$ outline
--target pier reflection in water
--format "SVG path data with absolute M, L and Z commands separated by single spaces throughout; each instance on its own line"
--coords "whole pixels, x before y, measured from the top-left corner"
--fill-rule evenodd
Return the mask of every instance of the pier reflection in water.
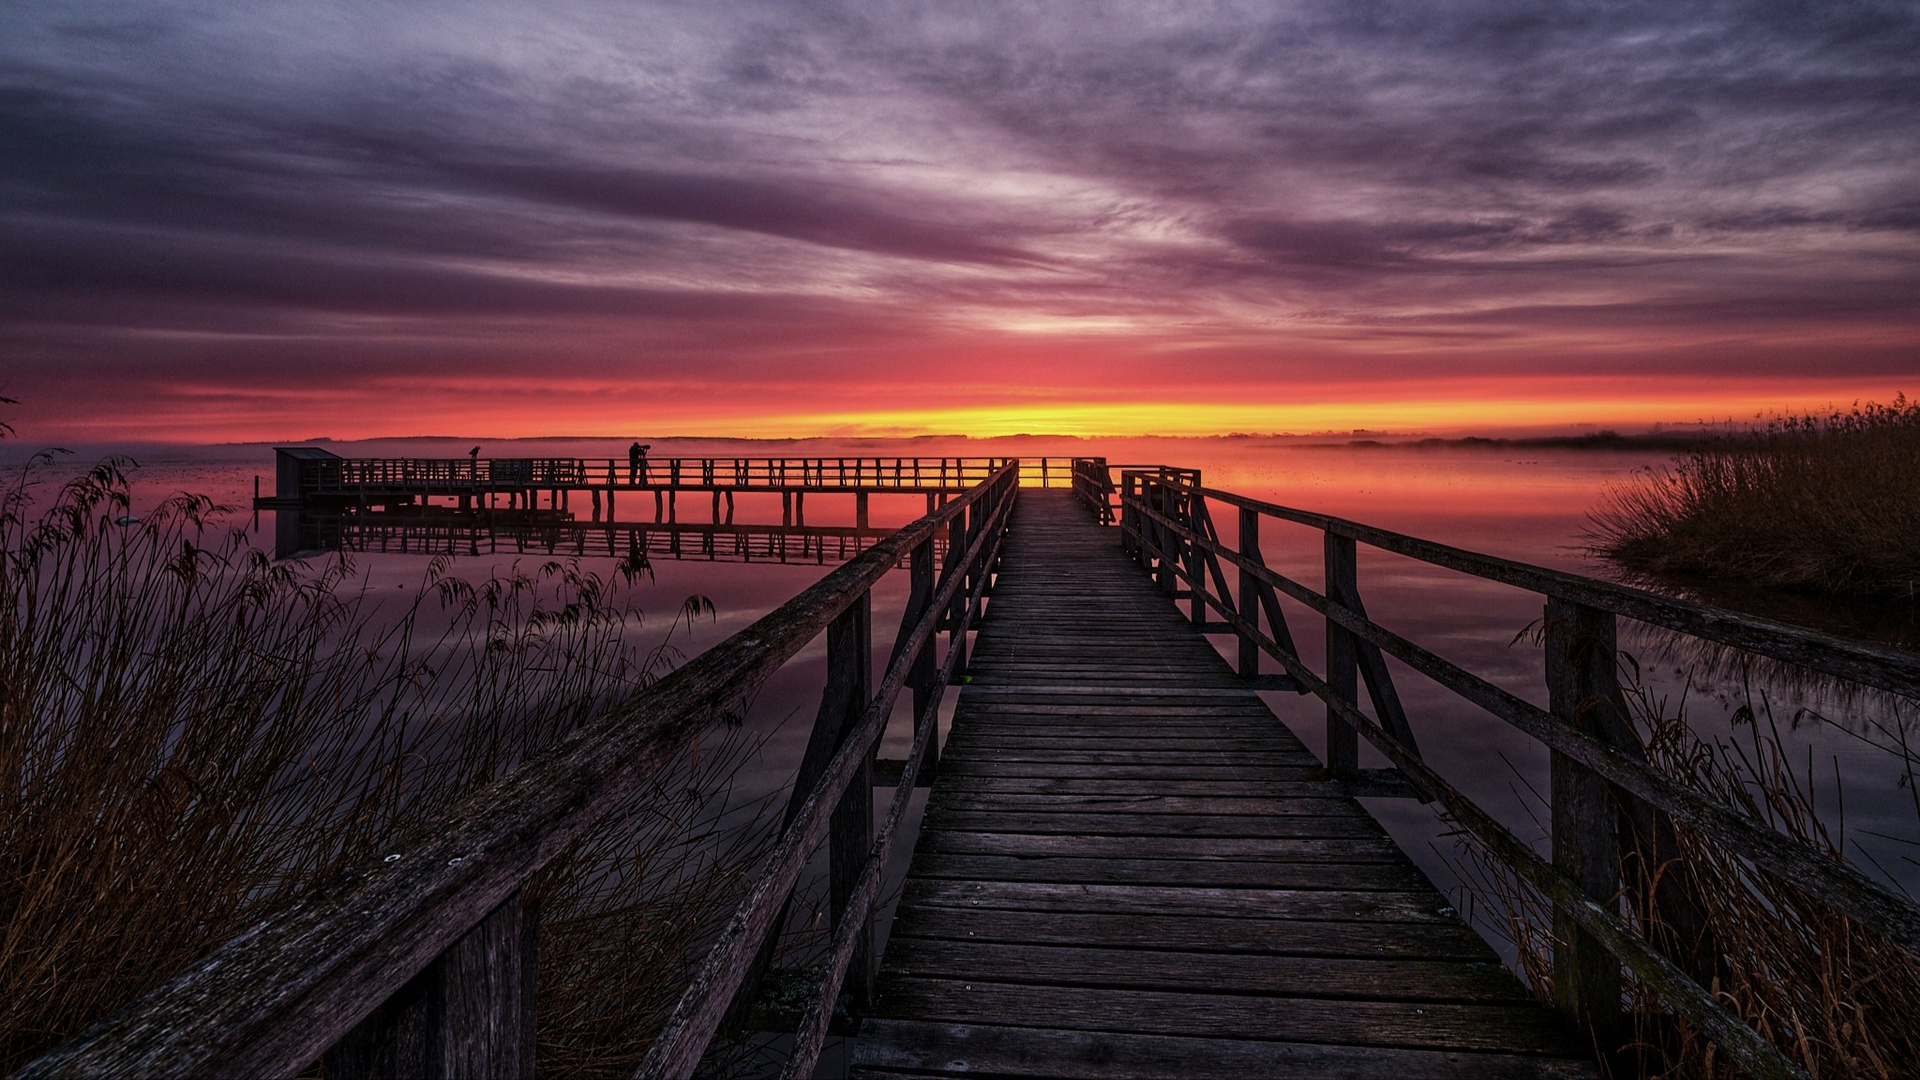
M 394 512 L 347 515 L 281 511 L 276 522 L 276 556 L 283 558 L 329 553 L 480 556 L 533 555 L 613 558 L 638 563 L 658 558 L 713 562 L 829 565 L 842 562 L 870 548 L 894 529 L 857 526 L 658 522 L 642 523 L 579 521 L 553 515 L 422 515 Z M 935 545 L 944 559 L 945 542 Z

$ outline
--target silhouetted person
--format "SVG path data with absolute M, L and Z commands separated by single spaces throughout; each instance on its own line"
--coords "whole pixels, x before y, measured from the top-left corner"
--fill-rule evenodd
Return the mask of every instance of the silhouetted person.
M 645 478 L 646 466 L 646 453 L 650 448 L 650 444 L 644 446 L 636 441 L 629 447 L 630 483 L 639 483 Z

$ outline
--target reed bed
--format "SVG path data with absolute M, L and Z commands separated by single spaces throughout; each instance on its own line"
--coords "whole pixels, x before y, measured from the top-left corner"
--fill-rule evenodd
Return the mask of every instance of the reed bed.
M 1712 989 L 1722 1001 L 1817 1079 L 1910 1077 L 1920 1057 L 1920 966 L 1889 941 L 1832 911 L 1677 822 L 1678 864 L 1661 868 L 1640 868 L 1629 854 L 1621 871 L 1627 885 L 1617 899 L 1623 917 L 1685 964 L 1671 928 L 1660 923 L 1650 893 L 1660 874 L 1685 874 L 1715 956 Z M 1647 688 L 1631 660 L 1621 666 L 1627 702 L 1651 763 L 1678 780 L 1834 859 L 1843 859 L 1844 838 L 1813 813 L 1817 793 L 1810 770 L 1797 770 L 1785 752 L 1768 694 L 1751 688 L 1733 717 L 1738 738 L 1703 740 L 1686 721 L 1686 700 L 1672 702 Z M 1456 841 L 1455 868 L 1484 917 L 1514 948 L 1522 976 L 1543 1000 L 1552 1000 L 1551 904 L 1463 832 Z M 1606 1061 L 1613 1076 L 1733 1079 L 1744 1075 L 1643 986 L 1629 980 L 1627 1003 L 1633 1037 Z
M 641 647 L 631 565 L 604 577 L 558 561 L 466 582 L 437 560 L 418 587 L 377 591 L 343 558 L 314 567 L 272 563 L 203 498 L 176 496 L 134 522 L 122 462 L 108 462 L 61 486 L 35 487 L 47 461 L 40 458 L 0 493 L 0 1072 L 8 1072 L 170 977 L 184 965 L 544 748 L 594 715 L 642 690 L 678 660 L 677 642 L 712 606 L 697 596 L 680 609 L 663 642 Z M 608 818 L 530 883 L 543 922 L 537 1021 L 542 1075 L 626 1075 L 642 1056 L 698 945 L 717 929 L 766 845 L 763 803 L 731 799 L 731 781 L 757 746 L 733 723 Z
M 1920 455 L 1920 404 L 1901 397 L 1886 405 L 1870 403 L 1847 412 L 1781 418 L 1759 431 L 1716 439 L 1667 466 L 1642 472 L 1633 483 L 1610 490 L 1590 519 L 1589 550 L 1637 574 L 1688 576 L 1842 596 L 1912 598 L 1920 594 Z

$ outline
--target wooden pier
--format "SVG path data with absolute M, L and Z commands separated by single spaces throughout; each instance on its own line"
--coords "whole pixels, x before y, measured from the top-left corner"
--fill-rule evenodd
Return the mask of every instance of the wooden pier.
M 1753 1027 L 1715 986 L 1726 957 L 1679 836 L 1735 856 L 1802 904 L 1920 960 L 1920 904 L 1739 807 L 1687 786 L 1650 764 L 1621 694 L 1616 622 L 1630 620 L 1920 701 L 1920 657 L 1577 575 L 1548 570 L 1202 485 L 1197 470 L 1082 459 L 1064 468 L 1007 460 L 957 493 L 929 490 L 927 515 L 881 538 L 843 536 L 854 555 L 783 605 L 634 695 L 316 893 L 268 918 L 16 1074 L 20 1077 L 303 1075 L 323 1059 L 328 1077 L 531 1075 L 538 912 L 521 893 L 556 853 L 632 799 L 715 725 L 730 722 L 781 667 L 824 637 L 826 668 L 817 715 L 778 836 L 656 1032 L 636 1075 L 684 1080 L 752 1008 L 808 867 L 824 847 L 829 946 L 786 1038 L 785 1080 L 812 1078 L 830 1030 L 852 1031 L 859 1075 L 1415 1077 L 1585 1076 L 1636 1037 L 1621 1008 L 1631 986 L 1747 1075 L 1804 1079 L 1792 1032 Z M 1357 580 L 1359 545 L 1542 596 L 1544 709 L 1369 618 Z M 1551 910 L 1551 1008 L 1534 1002 L 1355 799 L 1360 796 L 1420 797 Z M 1415 672 L 1550 752 L 1550 853 L 1521 838 L 1428 764 L 1393 680 Z M 915 794 L 931 780 L 927 811 L 889 941 L 875 950 L 883 874 Z M 1260 551 L 1263 520 L 1317 531 L 1326 562 L 1319 591 L 1274 570 Z M 1310 692 L 1326 709 L 1327 751 L 1317 762 L 1259 695 Z M 907 577 L 892 648 L 875 653 L 873 588 L 894 572 Z M 1310 669 L 1293 643 L 1288 612 L 1324 626 L 1325 665 Z M 908 459 L 868 472 L 854 494 L 901 491 L 917 467 Z M 904 759 L 875 756 L 900 704 L 912 729 Z M 607 552 L 640 550 L 641 532 L 601 527 Z M 961 688 L 944 748 L 938 719 L 947 687 Z M 283 481 L 336 468 L 283 457 Z M 365 502 L 434 497 L 392 486 L 371 490 Z M 1359 768 L 1362 737 L 1392 768 Z M 1214 526 L 1214 508 L 1238 517 L 1232 543 Z M 892 802 L 876 816 L 872 789 L 890 785 Z M 1207 635 L 1236 639 L 1230 665 Z M 1040 486 L 1071 474 L 1072 494 Z M 458 483 L 460 461 L 430 483 Z
M 1103 528 L 1065 491 L 1025 491 L 1018 505 L 933 789 L 869 1016 L 860 1027 L 857 1076 L 920 1072 L 1037 1076 L 1287 1076 L 1474 1077 L 1595 1075 L 1585 1042 L 1533 999 L 1410 861 L 1121 549 L 1116 529 Z
M 593 539 L 603 554 L 613 531 L 590 537 L 586 525 L 669 526 L 638 531 L 661 554 L 678 559 L 684 534 L 701 545 L 695 557 L 722 551 L 738 561 L 800 561 L 831 548 L 846 559 L 892 531 L 870 529 L 872 496 L 922 496 L 928 513 L 1013 464 L 1022 484 L 1065 488 L 1073 481 L 1074 459 L 1042 457 L 1017 461 L 992 457 L 733 457 L 595 459 L 573 458 L 344 458 L 317 446 L 277 447 L 273 494 L 262 494 L 257 476 L 254 510 L 275 512 L 275 557 L 286 558 L 396 544 L 409 551 L 424 539 L 450 553 L 479 554 L 501 536 L 563 543 L 562 534 L 582 548 Z M 807 495 L 852 497 L 851 526 L 808 527 Z M 780 522 L 735 522 L 736 495 L 778 495 Z M 710 504 L 707 522 L 682 521 L 682 494 Z M 622 528 L 619 540 L 630 541 L 635 530 Z M 853 535 L 866 543 L 845 543 Z

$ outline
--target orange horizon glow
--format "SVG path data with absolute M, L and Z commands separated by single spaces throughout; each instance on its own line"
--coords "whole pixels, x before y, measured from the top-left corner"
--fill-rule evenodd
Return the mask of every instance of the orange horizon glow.
M 1819 413 L 1865 401 L 1890 401 L 1908 388 L 1901 380 L 1730 383 L 1719 380 L 1640 380 L 1637 387 L 1607 378 L 1466 379 L 1401 384 L 1383 391 L 1356 385 L 1311 387 L 1314 396 L 1288 399 L 1269 386 L 1231 388 L 1186 400 L 1126 400 L 1115 393 L 1075 398 L 1056 388 L 980 390 L 971 402 L 911 408 L 888 407 L 875 393 L 858 395 L 857 407 L 836 409 L 809 402 L 790 409 L 771 401 L 713 400 L 614 386 L 546 387 L 547 397 L 504 383 L 484 393 L 467 386 L 413 389 L 396 399 L 392 387 L 374 387 L 364 394 L 263 395 L 247 400 L 226 387 L 217 393 L 182 392 L 176 405 L 155 401 L 142 413 L 90 416 L 48 415 L 27 402 L 15 411 L 14 422 L 25 442 L 142 442 L 172 444 L 374 439 L 445 436 L 490 439 L 561 438 L 759 439 L 1056 436 L 1084 438 L 1199 437 L 1237 433 L 1303 435 L 1365 431 L 1399 435 L 1453 435 L 1620 429 L 1630 432 L 1703 423 L 1741 426 L 1782 414 Z

